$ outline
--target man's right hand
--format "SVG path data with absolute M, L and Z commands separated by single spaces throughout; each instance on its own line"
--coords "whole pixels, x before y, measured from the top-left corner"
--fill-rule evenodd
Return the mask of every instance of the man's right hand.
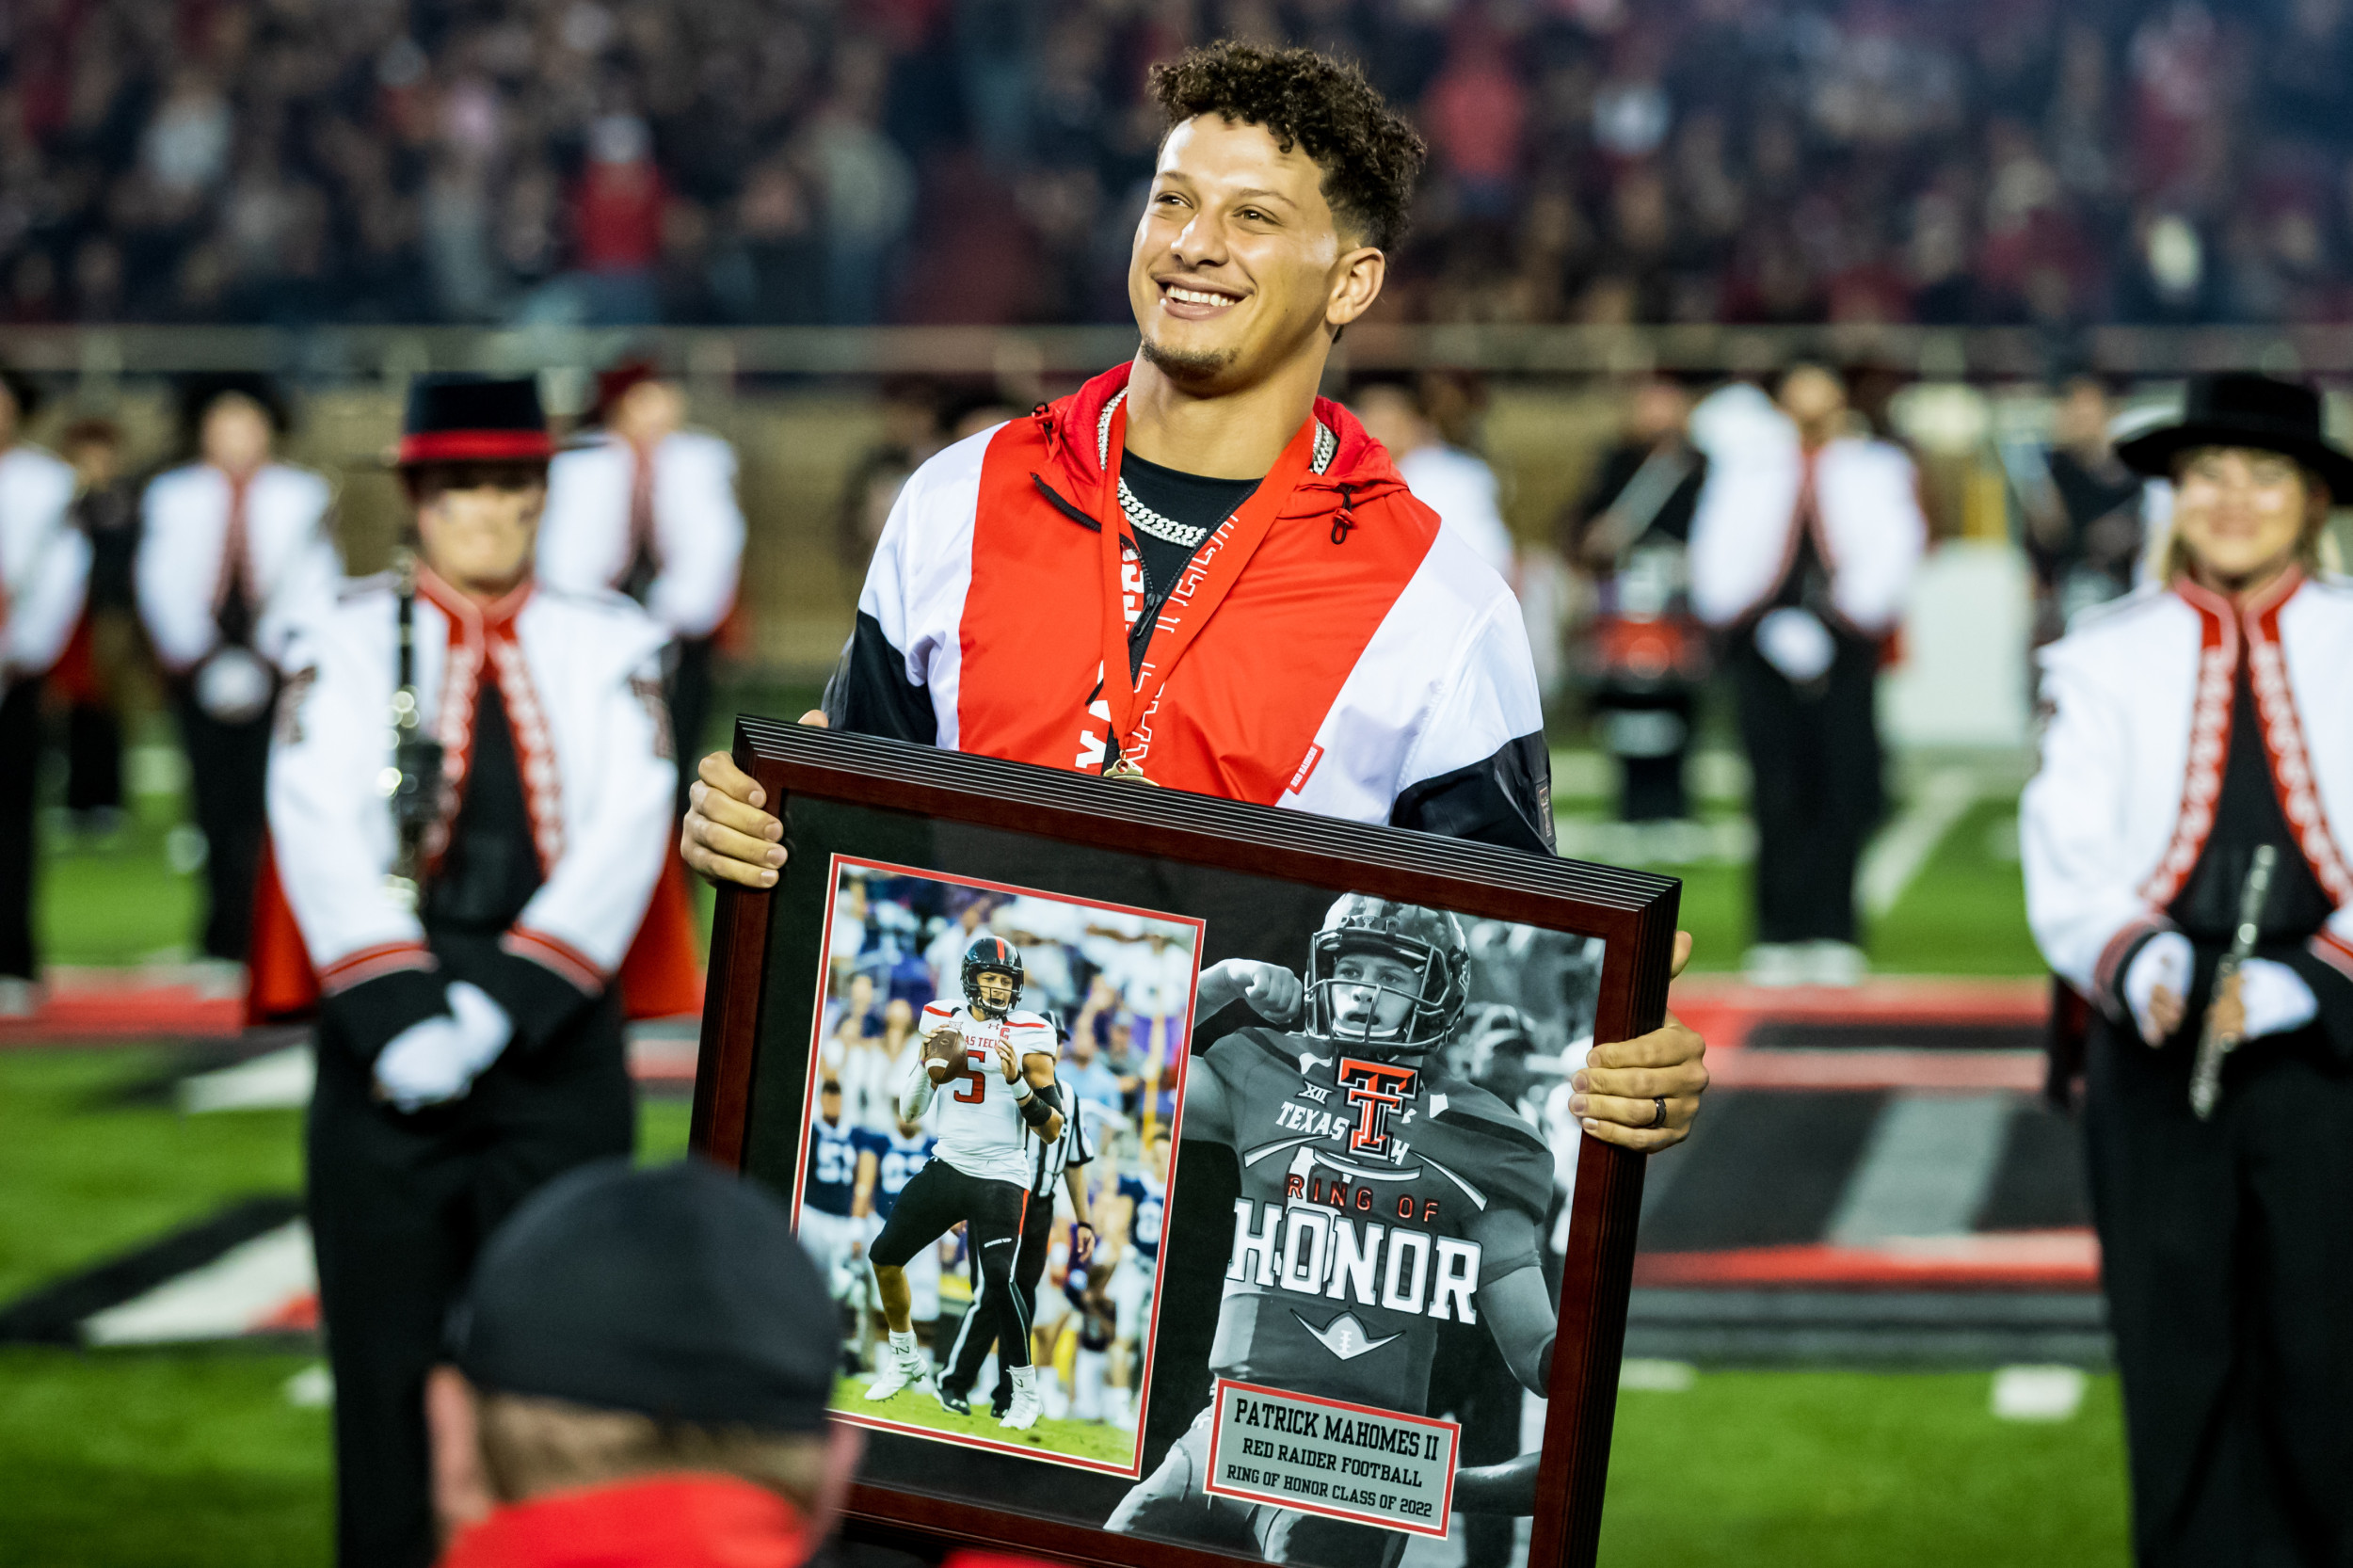
M 715 886 L 728 883 L 761 889 L 775 887 L 786 859 L 781 821 L 761 808 L 766 805 L 765 792 L 723 751 L 704 757 L 697 768 L 697 781 L 689 788 L 689 808 L 681 828 L 680 854 L 690 868 Z M 801 724 L 824 728 L 827 723 L 822 711 L 813 709 L 802 716 Z

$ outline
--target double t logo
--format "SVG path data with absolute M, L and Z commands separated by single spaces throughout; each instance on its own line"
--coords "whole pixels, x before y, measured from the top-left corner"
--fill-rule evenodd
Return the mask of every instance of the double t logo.
M 1417 1095 L 1417 1070 L 1392 1064 L 1342 1057 L 1337 1064 L 1336 1078 L 1355 1108 L 1357 1119 L 1347 1144 L 1352 1151 L 1379 1156 L 1387 1154 L 1389 1116 Z

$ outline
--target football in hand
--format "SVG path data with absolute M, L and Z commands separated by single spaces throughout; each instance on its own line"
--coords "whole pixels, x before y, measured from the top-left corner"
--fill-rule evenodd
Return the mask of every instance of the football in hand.
M 961 1032 L 952 1027 L 943 1027 L 933 1032 L 923 1038 L 921 1054 L 928 1075 L 935 1084 L 945 1082 L 952 1067 L 964 1052 Z

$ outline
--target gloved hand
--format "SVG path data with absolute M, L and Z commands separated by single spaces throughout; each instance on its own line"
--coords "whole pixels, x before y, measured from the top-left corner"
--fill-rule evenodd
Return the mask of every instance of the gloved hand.
M 2317 999 L 2306 981 L 2292 967 L 2271 960 L 2251 957 L 2239 969 L 2240 998 L 2246 1019 L 2243 1038 L 2248 1040 L 2296 1030 L 2312 1021 L 2317 1015 Z
M 512 1021 L 502 1007 L 478 987 L 463 981 L 450 984 L 445 994 L 450 1012 L 423 1020 L 395 1036 L 377 1056 L 375 1077 L 379 1093 L 404 1113 L 463 1097 L 482 1072 L 500 1055 L 513 1035 Z
M 2179 932 L 2167 931 L 2151 937 L 2135 956 L 2124 977 L 2121 993 L 2145 1041 L 2154 1047 L 2178 1029 L 2194 966 L 2194 952 L 2188 939 Z

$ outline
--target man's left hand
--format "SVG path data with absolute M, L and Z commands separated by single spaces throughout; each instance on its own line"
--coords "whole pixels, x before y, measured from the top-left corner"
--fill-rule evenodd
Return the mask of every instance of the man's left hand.
M 1094 1252 L 1096 1239 L 1095 1229 L 1089 1222 L 1080 1222 L 1074 1226 L 1072 1243 L 1073 1261 L 1082 1266 L 1088 1263 Z
M 1635 1150 L 1653 1153 L 1686 1139 L 1709 1080 L 1704 1062 L 1705 1042 L 1670 1012 L 1662 1028 L 1630 1040 L 1596 1047 L 1587 1054 L 1586 1066 L 1573 1076 L 1570 1109 L 1590 1135 Z M 1678 977 L 1688 963 L 1693 941 L 1687 932 L 1676 933 L 1672 973 Z M 1665 1101 L 1665 1122 L 1656 1126 L 1660 1097 Z
M 1000 1039 L 993 1044 L 1005 1080 L 1009 1083 L 1014 1082 L 1020 1075 L 1020 1064 L 1010 1044 Z

